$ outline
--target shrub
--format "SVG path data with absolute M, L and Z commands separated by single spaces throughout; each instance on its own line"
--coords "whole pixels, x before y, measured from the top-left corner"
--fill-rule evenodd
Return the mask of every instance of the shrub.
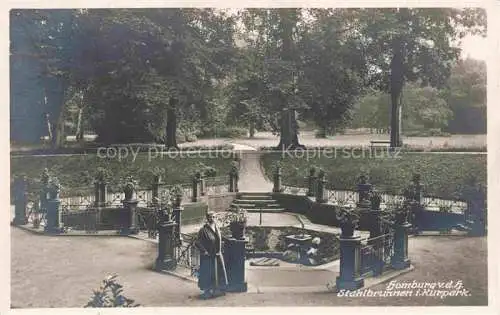
M 94 290 L 89 302 L 83 307 L 88 308 L 115 307 L 136 307 L 141 305 L 135 303 L 134 300 L 128 298 L 123 295 L 123 286 L 116 281 L 117 275 L 112 275 L 105 278 L 102 282 L 101 286 L 96 290 Z
M 137 179 L 140 188 L 150 189 L 152 174 L 155 167 L 165 169 L 167 173 L 162 180 L 168 185 L 184 183 L 190 183 L 190 174 L 186 171 L 193 168 L 200 162 L 209 167 L 216 169 L 218 174 L 228 174 L 231 159 L 222 158 L 206 159 L 201 157 L 183 158 L 180 154 L 162 155 L 153 151 L 151 155 L 147 153 L 140 153 L 135 157 L 130 153 L 128 157 L 100 158 L 97 154 L 77 155 L 66 156 L 62 155 L 44 156 L 21 156 L 11 157 L 11 177 L 26 175 L 28 179 L 28 189 L 37 195 L 39 190 L 41 173 L 44 168 L 48 168 L 51 175 L 58 177 L 64 188 L 62 192 L 65 196 L 86 191 L 92 195 L 92 182 L 96 172 L 99 167 L 105 168 L 112 175 L 108 182 L 108 192 L 120 192 L 120 185 L 127 176 L 132 175 Z
M 234 127 L 213 128 L 213 127 L 204 128 L 197 134 L 201 138 L 236 138 L 247 137 L 248 135 L 248 128 L 236 127 L 232 126 Z
M 420 173 L 426 195 L 447 199 L 466 198 L 467 193 L 474 185 L 480 184 L 487 188 L 486 181 L 486 154 L 476 154 L 459 155 L 451 154 L 426 154 L 414 153 L 402 154 L 397 158 L 373 158 L 368 156 L 357 158 L 344 158 L 340 155 L 336 158 L 318 157 L 300 158 L 290 157 L 282 158 L 280 154 L 269 153 L 262 156 L 262 163 L 268 178 L 272 178 L 273 172 L 273 163 L 280 158 L 283 164 L 282 173 L 282 180 L 284 185 L 305 187 L 307 182 L 303 179 L 312 164 L 322 168 L 326 171 L 326 178 L 329 188 L 339 190 L 355 190 L 357 177 L 360 172 L 366 173 L 370 179 L 370 183 L 374 184 L 380 191 L 390 193 L 399 194 L 408 186 L 414 173 Z

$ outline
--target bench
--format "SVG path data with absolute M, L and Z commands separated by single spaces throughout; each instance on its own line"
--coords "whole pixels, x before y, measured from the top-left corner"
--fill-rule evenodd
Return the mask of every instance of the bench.
M 370 141 L 370 148 L 372 149 L 376 146 L 374 145 L 383 144 L 390 146 L 390 141 L 386 140 L 376 140 L 374 141 Z

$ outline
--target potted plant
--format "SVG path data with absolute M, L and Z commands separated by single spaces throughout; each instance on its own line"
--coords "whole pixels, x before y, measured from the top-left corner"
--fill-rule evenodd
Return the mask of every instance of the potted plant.
M 204 167 L 202 171 L 204 177 L 215 177 L 217 175 L 217 171 L 214 167 L 210 166 L 208 166 L 204 165 Z
M 180 207 L 184 193 L 184 191 L 181 185 L 176 185 L 172 187 L 170 191 L 170 195 L 172 199 L 172 204 L 173 202 L 174 207 Z
M 403 204 L 405 205 L 401 205 L 395 208 L 394 215 L 394 220 L 396 224 L 401 225 L 408 223 L 408 218 L 410 211 L 409 205 L 407 204 Z
M 357 227 L 359 220 L 359 214 L 354 210 L 349 208 L 341 207 L 336 215 L 337 220 L 340 222 L 340 226 L 342 230 L 341 237 L 346 238 L 352 238 L 354 234 L 355 228 Z
M 131 177 L 128 177 L 124 186 L 123 189 L 125 196 L 125 200 L 133 200 L 137 184 L 135 180 Z
M 238 178 L 239 174 L 239 163 L 236 161 L 232 161 L 231 164 L 230 171 L 231 175 L 232 175 L 236 178 Z
M 59 195 L 61 189 L 61 185 L 58 179 L 59 178 L 54 177 L 52 178 L 51 178 L 48 184 L 48 188 L 49 198 L 52 199 L 57 199 Z
M 244 239 L 245 235 L 245 231 L 247 220 L 247 216 L 246 211 L 238 206 L 236 206 L 229 210 L 226 218 L 229 223 L 229 227 L 231 232 L 231 236 L 236 239 Z
M 161 181 L 162 175 L 163 177 L 165 173 L 165 169 L 161 168 L 160 168 L 157 166 L 154 167 L 149 170 L 153 178 L 153 183 L 159 184 Z
M 42 173 L 41 176 L 41 183 L 47 185 L 49 182 L 50 176 L 49 172 L 47 168 L 45 168 Z
M 110 172 L 104 168 L 102 167 L 98 167 L 97 170 L 95 178 L 95 181 L 99 183 L 103 183 L 107 181 L 108 180 L 110 176 Z

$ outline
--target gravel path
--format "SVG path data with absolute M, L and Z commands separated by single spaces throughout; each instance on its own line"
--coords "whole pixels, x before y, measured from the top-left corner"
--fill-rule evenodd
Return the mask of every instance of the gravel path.
M 408 145 L 418 147 L 439 148 L 444 146 L 451 147 L 477 147 L 486 146 L 486 135 L 453 135 L 449 137 L 407 137 L 403 136 L 403 142 Z M 371 140 L 389 140 L 389 135 L 370 134 L 352 135 L 338 135 L 325 139 L 319 139 L 314 137 L 314 132 L 304 131 L 299 134 L 299 142 L 304 145 L 313 147 L 316 146 L 361 146 L 359 145 L 369 146 Z M 255 135 L 255 138 L 233 139 L 234 142 L 256 148 L 263 147 L 269 147 L 276 146 L 279 142 L 279 137 L 267 132 L 260 132 Z
M 479 305 L 487 303 L 487 277 L 486 238 L 430 237 L 411 238 L 409 242 L 410 254 L 415 270 L 398 278 L 398 281 L 416 281 L 462 280 L 465 286 L 472 293 L 470 297 L 440 299 L 431 297 L 355 298 L 338 297 L 331 293 L 307 293 L 281 292 L 230 294 L 225 297 L 208 301 L 197 300 L 198 289 L 194 283 L 150 271 L 156 252 L 155 244 L 130 238 L 78 237 L 47 237 L 35 235 L 12 227 L 11 234 L 12 249 L 11 262 L 11 303 L 13 307 L 80 307 L 86 303 L 93 289 L 99 286 L 101 280 L 109 273 L 117 273 L 120 281 L 124 286 L 125 295 L 134 299 L 143 306 L 331 306 L 348 305 L 352 306 L 379 305 L 421 306 L 426 305 Z M 265 278 L 266 283 L 278 282 L 282 283 L 291 276 L 279 272 L 268 272 Z M 308 279 L 323 283 L 334 280 L 326 274 L 317 271 L 311 279 L 306 276 L 297 279 L 301 284 Z M 380 284 L 372 290 L 383 290 L 386 285 Z
M 239 186 L 239 190 L 243 192 L 271 192 L 273 184 L 266 178 L 261 167 L 260 158 L 262 154 L 261 152 L 251 151 L 241 151 L 240 176 L 238 184 Z

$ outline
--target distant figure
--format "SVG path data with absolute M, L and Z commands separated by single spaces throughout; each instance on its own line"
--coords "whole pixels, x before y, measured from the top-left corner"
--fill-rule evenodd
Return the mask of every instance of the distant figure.
M 222 241 L 220 231 L 214 220 L 214 212 L 208 212 L 206 216 L 207 222 L 199 231 L 196 246 L 200 251 L 200 265 L 198 283 L 199 288 L 203 291 L 201 298 L 206 299 L 222 295 L 224 295 L 224 291 L 228 283 L 227 279 L 227 275 L 221 250 L 222 248 Z

